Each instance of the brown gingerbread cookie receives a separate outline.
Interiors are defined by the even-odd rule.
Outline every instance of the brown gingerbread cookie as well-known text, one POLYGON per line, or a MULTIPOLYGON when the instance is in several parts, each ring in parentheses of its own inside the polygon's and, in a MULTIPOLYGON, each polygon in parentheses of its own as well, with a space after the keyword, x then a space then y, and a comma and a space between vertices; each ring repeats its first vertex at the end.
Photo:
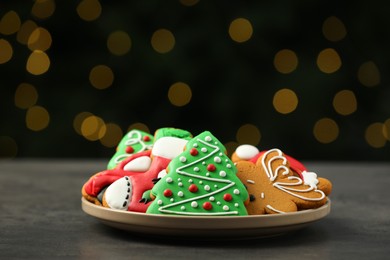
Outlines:
POLYGON ((246 206, 249 215, 284 213, 313 208, 317 208, 323 205, 327 202, 327 195, 330 194, 332 187, 331 182, 323 178, 318 178, 315 173, 306 171, 302 172, 303 178, 295 174, 290 168, 290 163, 279 149, 272 149, 262 154, 255 163, 248 161, 239 161, 235 163, 238 170, 237 175, 246 186, 251 199, 249 204, 246 206))

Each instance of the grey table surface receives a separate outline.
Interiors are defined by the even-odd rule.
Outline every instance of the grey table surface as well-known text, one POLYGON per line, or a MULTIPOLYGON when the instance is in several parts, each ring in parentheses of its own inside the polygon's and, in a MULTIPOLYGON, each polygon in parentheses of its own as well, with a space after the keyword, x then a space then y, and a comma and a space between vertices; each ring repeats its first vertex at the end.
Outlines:
POLYGON ((19 160, 0 161, 0 259, 55 259, 59 258, 106 259, 252 259, 334 259, 389 259, 390 251, 390 163, 338 162, 306 162, 307 167, 321 176, 330 179, 334 186, 331 196, 332 204, 331 212, 327 217, 304 228, 278 237, 235 241, 193 241, 170 238, 157 238, 142 236, 108 227, 82 211, 80 203, 80 190, 83 183, 94 173, 104 169, 106 162, 97 160, 19 160))

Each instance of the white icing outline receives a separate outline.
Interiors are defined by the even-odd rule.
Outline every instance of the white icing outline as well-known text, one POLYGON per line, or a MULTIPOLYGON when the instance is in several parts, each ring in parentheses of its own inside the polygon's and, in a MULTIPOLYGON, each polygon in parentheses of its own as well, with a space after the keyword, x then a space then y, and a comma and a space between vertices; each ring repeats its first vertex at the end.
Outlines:
POLYGON ((281 214, 284 214, 287 213, 276 209, 269 205, 266 205, 267 208, 273 211, 281 214))
MULTIPOLYGON (((127 135, 127 136, 129 139, 125 141, 125 145, 128 146, 133 145, 138 143, 141 144, 141 150, 140 148, 139 152, 152 149, 153 145, 154 144, 148 144, 150 145, 145 144, 143 140, 142 139, 142 135, 140 131, 136 130, 131 130, 127 135), (135 135, 135 136, 133 139, 132 137, 135 135)), ((117 164, 123 160, 122 158, 126 158, 130 155, 126 153, 118 156, 114 159, 114 163, 117 164)))

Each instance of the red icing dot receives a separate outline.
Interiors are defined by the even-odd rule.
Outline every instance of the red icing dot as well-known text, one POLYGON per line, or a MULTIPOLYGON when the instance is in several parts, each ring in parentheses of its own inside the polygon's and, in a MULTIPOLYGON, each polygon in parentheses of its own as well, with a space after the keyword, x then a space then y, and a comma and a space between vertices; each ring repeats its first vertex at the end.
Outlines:
POLYGON ((210 202, 207 202, 203 203, 203 208, 206 210, 211 210, 212 208, 212 204, 210 202))
POLYGON ((223 199, 226 201, 231 201, 232 199, 232 195, 228 193, 226 193, 225 195, 224 193, 223 199))
POLYGON ((164 190, 163 194, 165 197, 169 197, 172 196, 173 193, 172 192, 170 189, 165 189, 167 190, 164 190))
POLYGON ((147 142, 148 141, 150 141, 150 137, 149 136, 145 136, 144 135, 143 140, 147 142))
POLYGON ((132 146, 128 146, 127 148, 126 146, 125 152, 128 153, 133 153, 134 152, 134 148, 132 146))
POLYGON ((190 151, 190 153, 192 156, 196 156, 198 154, 198 150, 196 148, 192 148, 190 151))
POLYGON ((215 165, 214 164, 210 164, 207 166, 207 170, 211 172, 215 171, 216 169, 215 165))
POLYGON ((193 184, 191 184, 188 189, 190 192, 194 192, 193 193, 198 191, 198 189, 197 185, 193 184))

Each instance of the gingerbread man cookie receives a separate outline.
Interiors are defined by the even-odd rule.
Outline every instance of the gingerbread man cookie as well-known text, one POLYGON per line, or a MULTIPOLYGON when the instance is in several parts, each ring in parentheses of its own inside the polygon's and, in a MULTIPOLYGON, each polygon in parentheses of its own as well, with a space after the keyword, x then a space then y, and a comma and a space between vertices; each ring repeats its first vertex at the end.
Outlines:
POLYGON ((327 202, 327 195, 331 193, 332 184, 326 179, 317 177, 315 173, 305 171, 301 172, 303 177, 299 176, 291 169, 289 160, 286 157, 279 149, 273 149, 263 153, 257 160, 256 163, 249 161, 237 161, 236 166, 238 171, 237 175, 246 186, 250 195, 250 202, 246 207, 249 215, 284 213, 313 208, 317 208, 323 205, 327 202))

